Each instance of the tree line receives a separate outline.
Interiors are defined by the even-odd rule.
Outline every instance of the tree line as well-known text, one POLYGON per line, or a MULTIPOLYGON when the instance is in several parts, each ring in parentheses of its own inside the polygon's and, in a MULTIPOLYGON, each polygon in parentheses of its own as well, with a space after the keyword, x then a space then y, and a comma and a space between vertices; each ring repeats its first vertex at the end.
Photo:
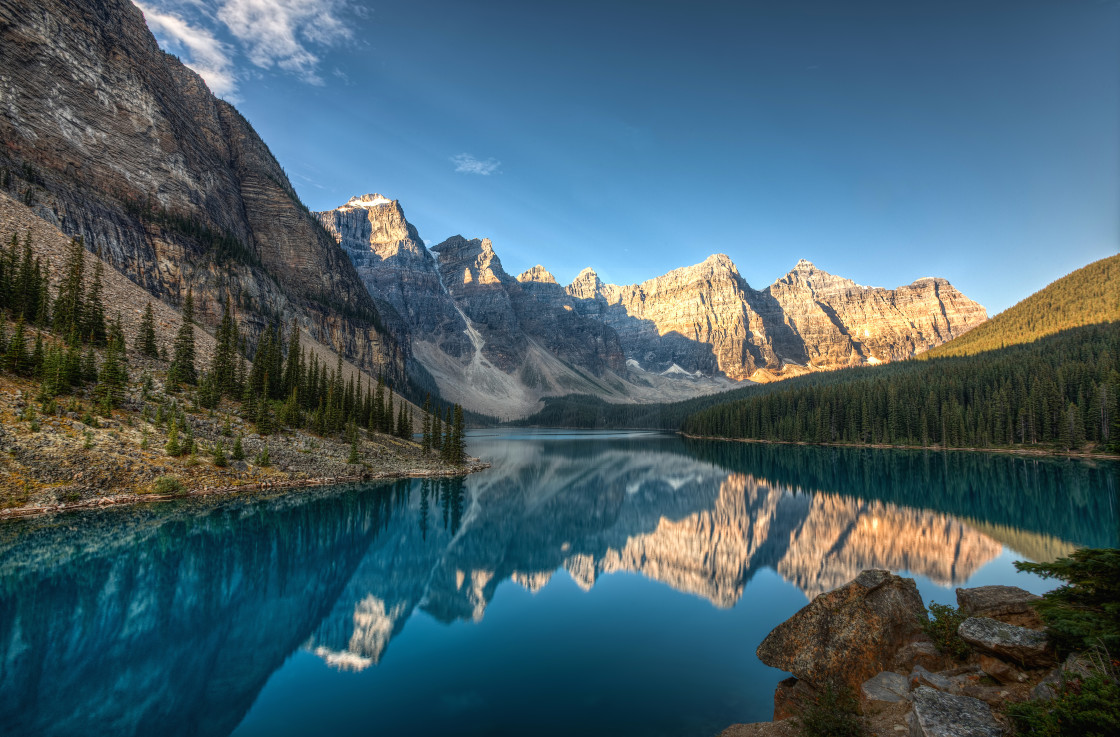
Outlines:
MULTIPOLYGON (((412 405, 394 396, 394 387, 379 377, 375 385, 354 372, 346 378, 340 355, 333 369, 315 353, 301 348, 299 327, 293 324, 286 342, 281 327, 273 321, 260 336, 250 365, 247 342, 231 312, 228 297, 223 303, 223 314, 216 333, 216 348, 208 366, 199 372, 195 346, 193 293, 189 288, 181 306, 182 320, 169 354, 158 345, 151 302, 145 307, 132 348, 143 357, 169 361, 165 385, 171 393, 190 387, 197 408, 216 409, 224 398, 238 404, 241 417, 254 424, 261 435, 268 435, 283 427, 306 429, 320 435, 345 435, 355 448, 358 430, 411 439, 414 421, 412 405)), ((51 300, 48 268, 32 252, 29 232, 22 242, 14 234, 7 249, 0 248, 0 312, 17 321, 10 339, 6 320, 0 320, 0 370, 41 382, 39 397, 45 404, 59 395, 94 384, 94 396, 105 415, 122 403, 129 379, 125 337, 119 313, 112 323, 106 321, 102 299, 103 265, 98 259, 91 280, 86 277, 84 244, 78 238, 71 240, 56 298, 51 300)), ((462 463, 465 458, 463 408, 432 403, 430 394, 424 405, 422 443, 425 452, 436 452, 448 463, 462 463)))
POLYGON ((686 418, 680 429, 693 435, 795 442, 882 444, 985 448, 1022 446, 1064 450, 1120 448, 1120 321, 1068 330, 1038 341, 970 356, 900 362, 880 367, 835 372, 829 377, 805 377, 808 381, 794 379, 745 399, 708 408, 686 418))

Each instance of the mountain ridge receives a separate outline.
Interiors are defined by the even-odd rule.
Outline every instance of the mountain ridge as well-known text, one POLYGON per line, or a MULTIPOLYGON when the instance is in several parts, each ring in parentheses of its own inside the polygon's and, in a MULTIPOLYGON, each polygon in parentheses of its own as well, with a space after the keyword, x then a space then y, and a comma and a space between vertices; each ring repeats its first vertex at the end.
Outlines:
POLYGON ((720 253, 633 285, 604 283, 593 268, 585 268, 565 286, 541 263, 514 277, 506 271, 491 240, 454 235, 427 250, 398 201, 381 194, 366 194, 315 215, 354 262, 371 293, 382 295, 403 319, 402 342, 410 336, 414 357, 442 394, 474 410, 507 417, 524 416, 540 408, 542 398, 583 392, 615 402, 671 401, 729 389, 745 381, 764 382, 843 366, 883 363, 909 357, 964 332, 986 319, 986 311, 943 279, 923 278, 891 290, 864 286, 821 270, 804 258, 766 289, 751 288, 729 256, 720 253), (489 395, 507 396, 507 406, 498 406, 489 395))

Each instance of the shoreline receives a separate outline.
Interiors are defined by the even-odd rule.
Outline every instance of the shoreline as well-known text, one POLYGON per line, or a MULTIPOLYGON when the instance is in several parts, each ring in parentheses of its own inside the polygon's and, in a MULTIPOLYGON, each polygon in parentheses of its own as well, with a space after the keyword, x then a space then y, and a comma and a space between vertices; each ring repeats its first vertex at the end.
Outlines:
POLYGON ((876 443, 846 443, 768 440, 751 438, 736 438, 694 435, 680 431, 676 431, 677 436, 697 440, 783 445, 847 448, 863 449, 870 448, 877 449, 923 451, 991 453, 1041 457, 1070 458, 1085 460, 1099 460, 1120 461, 1120 455, 1109 453, 1091 453, 1067 451, 1051 451, 1039 449, 956 447, 909 445, 899 445, 876 443))
POLYGON ((110 495, 78 502, 0 509, 0 520, 21 519, 59 513, 115 507, 144 503, 170 501, 216 495, 229 495, 256 491, 295 490, 339 484, 420 478, 443 478, 464 476, 490 468, 491 464, 476 458, 457 468, 435 469, 418 469, 399 471, 385 471, 339 476, 256 481, 238 485, 216 486, 203 486, 171 494, 126 494, 110 495))

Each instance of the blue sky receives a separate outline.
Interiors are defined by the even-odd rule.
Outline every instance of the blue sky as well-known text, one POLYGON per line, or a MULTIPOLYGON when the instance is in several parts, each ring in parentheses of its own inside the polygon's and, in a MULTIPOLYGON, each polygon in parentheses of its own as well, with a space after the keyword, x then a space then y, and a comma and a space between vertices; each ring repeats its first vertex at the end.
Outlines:
POLYGON ((216 93, 235 103, 262 135, 311 209, 335 208, 357 193, 378 192, 401 201, 407 216, 432 245, 454 234, 489 238, 512 275, 541 262, 564 284, 589 265, 611 283, 635 283, 720 252, 728 254, 751 285, 762 289, 802 259, 863 284, 893 287, 927 275, 944 276, 994 314, 1073 269, 1118 252, 1120 245, 1120 0, 804 2, 789 0, 720 2, 458 2, 407 0, 379 4, 329 0, 145 0, 140 4, 161 45, 201 72, 216 93))

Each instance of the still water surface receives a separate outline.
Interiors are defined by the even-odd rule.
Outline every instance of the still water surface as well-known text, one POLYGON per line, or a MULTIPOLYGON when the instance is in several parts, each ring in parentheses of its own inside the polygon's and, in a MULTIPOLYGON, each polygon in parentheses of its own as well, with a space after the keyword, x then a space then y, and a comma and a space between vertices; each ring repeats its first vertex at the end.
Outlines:
POLYGON ((363 485, 288 495, 201 499, 0 524, 0 733, 7 735, 219 735, 511 734, 712 735, 730 723, 770 718, 773 686, 784 674, 761 665, 753 651, 767 632, 817 594, 846 582, 866 567, 890 568, 916 578, 924 599, 953 603, 955 586, 1011 583, 1041 593, 1049 584, 1014 570, 1011 561, 1050 559, 1081 545, 1118 545, 1118 464, 980 454, 886 451, 695 442, 654 433, 478 432, 469 437, 469 451, 493 462, 493 469, 464 479, 363 485))

